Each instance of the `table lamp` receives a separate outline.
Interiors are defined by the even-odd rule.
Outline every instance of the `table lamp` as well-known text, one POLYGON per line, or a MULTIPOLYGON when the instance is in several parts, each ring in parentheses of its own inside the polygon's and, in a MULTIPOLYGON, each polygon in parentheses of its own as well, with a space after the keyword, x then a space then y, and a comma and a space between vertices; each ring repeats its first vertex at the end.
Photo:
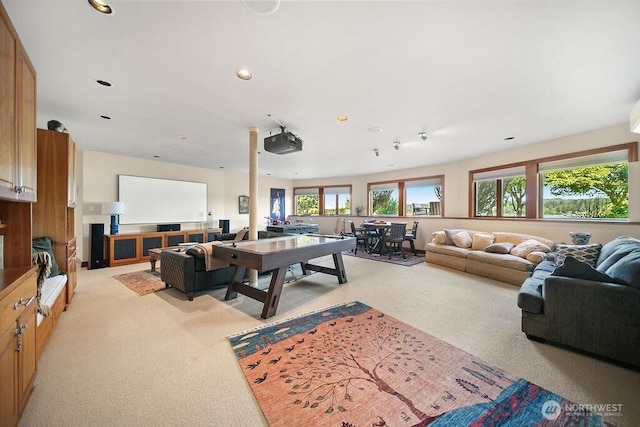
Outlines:
POLYGON ((117 235, 119 231, 119 215, 124 214, 124 203, 120 202, 103 202, 102 205, 102 214, 107 214, 111 215, 110 234, 113 235, 117 235))

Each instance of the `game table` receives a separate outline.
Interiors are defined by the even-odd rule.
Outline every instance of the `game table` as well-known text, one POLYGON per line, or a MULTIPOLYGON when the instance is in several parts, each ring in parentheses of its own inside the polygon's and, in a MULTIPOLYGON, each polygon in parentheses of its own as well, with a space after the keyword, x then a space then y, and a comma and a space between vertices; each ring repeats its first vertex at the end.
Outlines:
POLYGON ((243 241, 216 246, 213 254, 214 258, 227 262, 236 266, 233 278, 228 287, 225 300, 235 299, 239 293, 264 303, 261 317, 266 319, 275 315, 284 283, 286 273, 290 265, 300 263, 304 274, 309 270, 315 271, 336 276, 340 284, 346 283, 347 279, 341 252, 347 250, 355 249, 357 239, 347 236, 329 236, 313 234, 305 234, 294 236, 285 236, 276 238, 253 241, 243 241), (270 287, 266 290, 262 290, 243 282, 247 268, 254 269, 260 272, 271 272, 270 287), (334 268, 311 264, 309 260, 332 254, 334 264, 334 268))

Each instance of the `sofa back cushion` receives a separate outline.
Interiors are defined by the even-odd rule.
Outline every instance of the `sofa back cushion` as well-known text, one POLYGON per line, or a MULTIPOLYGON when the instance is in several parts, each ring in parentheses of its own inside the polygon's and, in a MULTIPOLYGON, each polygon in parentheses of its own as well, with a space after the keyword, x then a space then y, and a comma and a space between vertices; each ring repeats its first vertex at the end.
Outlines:
POLYGON ((616 279, 633 287, 640 289, 640 240, 632 237, 625 236, 621 236, 604 245, 596 264, 598 270, 616 279))
POLYGON ((587 263, 592 267, 596 267, 596 262, 600 254, 602 248, 601 244, 570 245, 567 244, 558 244, 556 247, 556 265, 560 266, 569 255, 579 261, 587 263))
POLYGON ((537 236, 518 233, 506 232, 495 232, 491 233, 495 236, 495 243, 499 243, 506 242, 511 243, 517 245, 527 240, 532 239, 536 240, 542 243, 550 248, 550 250, 554 250, 555 246, 555 242, 546 238, 537 236))

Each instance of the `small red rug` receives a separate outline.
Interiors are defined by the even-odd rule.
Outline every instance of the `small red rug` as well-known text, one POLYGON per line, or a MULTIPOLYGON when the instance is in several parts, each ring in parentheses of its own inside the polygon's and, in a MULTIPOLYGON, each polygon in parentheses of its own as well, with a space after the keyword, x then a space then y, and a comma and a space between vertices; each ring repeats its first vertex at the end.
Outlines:
POLYGON ((134 292, 140 295, 146 295, 160 290, 165 289, 165 284, 160 277, 160 271, 158 268, 154 273, 150 269, 148 270, 122 274, 113 276, 111 277, 116 280, 134 292))
POLYGON ((528 381, 513 376, 453 346, 359 302, 352 302, 230 336, 229 340, 245 376, 270 426, 331 426, 344 427, 377 426, 467 426, 604 425, 600 417, 565 399, 528 381))

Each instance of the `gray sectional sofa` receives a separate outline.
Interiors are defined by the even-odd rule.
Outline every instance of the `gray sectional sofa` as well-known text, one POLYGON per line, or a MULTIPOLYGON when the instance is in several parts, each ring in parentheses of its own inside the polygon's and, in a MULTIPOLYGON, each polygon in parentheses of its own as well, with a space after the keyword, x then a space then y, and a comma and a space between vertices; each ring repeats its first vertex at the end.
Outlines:
POLYGON ((594 263, 587 258, 581 259, 578 255, 566 257, 562 266, 558 266, 552 261, 541 262, 534 270, 532 276, 524 281, 518 295, 518 304, 522 312, 522 330, 530 339, 556 343, 598 355, 640 368, 640 240, 632 237, 622 236, 602 246, 594 263))
POLYGON ((546 254, 555 248, 555 242, 545 238, 526 234, 506 232, 495 232, 489 233, 470 230, 454 229, 456 230, 445 230, 434 233, 434 239, 425 246, 425 261, 432 263, 520 286, 525 279, 531 275, 536 265, 546 258, 546 254), (544 249, 533 247, 537 250, 517 252, 513 250, 519 245, 532 240, 541 243, 544 249), (462 242, 453 241, 460 232, 464 232, 472 239, 469 247, 462 242))

